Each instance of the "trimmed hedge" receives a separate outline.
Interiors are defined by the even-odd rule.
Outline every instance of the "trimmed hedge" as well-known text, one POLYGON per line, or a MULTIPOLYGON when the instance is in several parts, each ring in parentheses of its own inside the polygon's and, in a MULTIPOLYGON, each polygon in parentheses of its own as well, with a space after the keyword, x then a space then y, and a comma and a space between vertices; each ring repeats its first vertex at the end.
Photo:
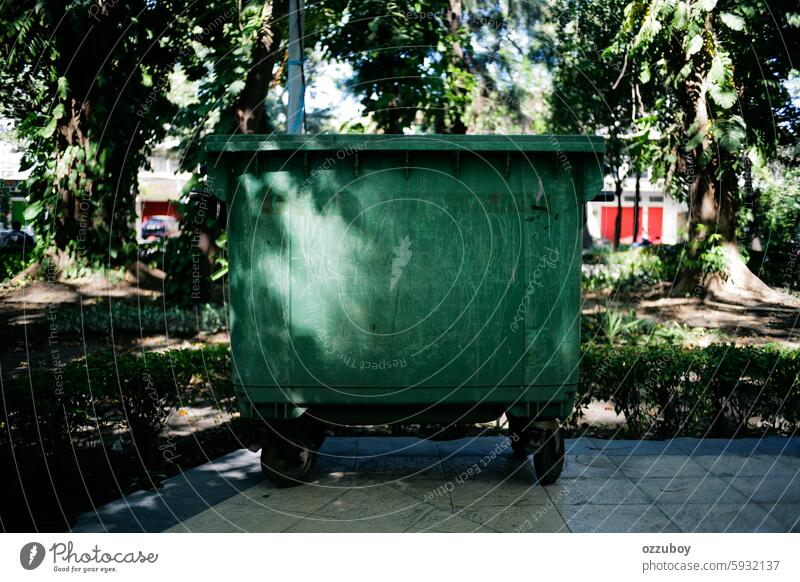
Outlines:
POLYGON ((187 308, 176 306, 166 308, 159 303, 147 303, 141 304, 124 301, 115 301, 111 303, 102 302, 86 306, 80 309, 70 307, 59 312, 59 323, 66 333, 96 333, 104 335, 111 335, 112 329, 116 334, 165 333, 171 336, 192 336, 199 332, 214 333, 226 330, 225 307, 208 303, 187 308))
MULTIPOLYGON (((55 369, 34 369, 2 377, 2 398, 0 402, 0 454, 6 458, 60 454, 81 447, 109 444, 108 436, 126 430, 142 458, 158 455, 160 436, 170 412, 201 399, 229 412, 235 409, 235 400, 229 379, 231 366, 229 346, 220 346, 131 354, 97 353, 55 369)), ((625 415, 625 426, 616 436, 637 437, 669 437, 681 435, 727 437, 767 431, 788 434, 797 431, 800 417, 800 351, 770 346, 711 345, 705 348, 686 348, 675 346, 585 346, 582 354, 580 387, 571 424, 580 424, 583 407, 596 400, 613 403, 617 412, 625 415)))
POLYGON ((53 369, 36 368, 13 374, 2 378, 2 398, 0 402, 0 453, 7 461, 15 457, 18 464, 21 459, 45 455, 57 461, 60 454, 71 455, 73 449, 111 443, 109 436, 119 430, 128 431, 133 444, 143 458, 157 455, 159 438, 169 414, 178 407, 204 399, 215 403, 221 408, 233 406, 233 393, 229 382, 230 352, 226 345, 200 348, 133 354, 96 353, 53 369))
POLYGON ((662 437, 687 436, 731 437, 755 432, 795 433, 800 417, 800 351, 771 346, 742 346, 715 344, 704 348, 686 348, 675 346, 593 346, 584 348, 581 366, 581 382, 573 420, 580 420, 581 408, 596 400, 611 402, 618 413, 624 413, 626 421, 623 434, 630 437, 655 436, 662 437))

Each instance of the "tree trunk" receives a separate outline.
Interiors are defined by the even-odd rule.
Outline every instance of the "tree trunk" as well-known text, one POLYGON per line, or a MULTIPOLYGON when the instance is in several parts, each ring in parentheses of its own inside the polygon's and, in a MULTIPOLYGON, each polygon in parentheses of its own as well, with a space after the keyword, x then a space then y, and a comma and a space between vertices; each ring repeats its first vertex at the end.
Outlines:
POLYGON ((233 107, 236 133, 265 133, 267 129, 264 107, 270 84, 273 78, 273 70, 282 40, 281 24, 288 13, 288 0, 265 0, 262 10, 261 24, 258 35, 251 52, 251 66, 247 74, 244 87, 233 107))
POLYGON ((622 204, 623 180, 619 179, 615 179, 615 195, 617 199, 617 211, 615 221, 613 247, 617 251, 620 245, 622 218, 622 204))
POLYGON ((403 134, 403 126, 401 118, 402 102, 400 90, 398 86, 393 86, 392 89, 394 96, 388 104, 387 112, 388 122, 385 132, 391 134, 403 134))
POLYGON ((583 203, 583 221, 582 244, 582 248, 585 250, 592 248, 593 244, 593 240, 588 228, 588 217, 589 209, 588 202, 583 203))
MULTIPOLYGON (((800 306, 800 300, 772 289, 764 283, 748 269, 739 252, 736 235, 737 229, 738 179, 734 169, 733 154, 727 152, 712 140, 706 78, 711 66, 711 55, 707 50, 699 53, 694 64, 696 76, 685 83, 682 93, 685 135, 690 137, 694 131, 702 131, 704 137, 691 153, 686 172, 692 177, 689 194, 690 225, 689 229, 690 249, 696 255, 690 258, 697 260, 701 251, 710 245, 704 243, 712 233, 721 236, 720 251, 726 266, 725 272, 704 274, 703 269, 685 271, 675 287, 678 292, 684 293, 691 289, 696 296, 712 301, 753 306, 766 303, 783 305, 800 306)), ((713 21, 710 13, 706 16, 705 29, 709 38, 713 37, 713 21)))
MULTIPOLYGON (((463 11, 462 0, 449 0, 449 5, 447 9, 447 16, 450 35, 457 39, 462 23, 462 15, 463 11)), ((467 128, 463 120, 464 111, 458 109, 461 105, 460 100, 455 108, 451 107, 449 111, 450 117, 450 122, 447 131, 452 134, 466 134, 467 128)), ((450 61, 455 67, 464 71, 469 70, 469 65, 466 54, 460 42, 456 39, 453 43, 450 53, 450 61)), ((457 90, 460 95, 465 95, 466 89, 462 87, 458 87, 457 90)))
POLYGON ((640 220, 639 216, 641 203, 640 181, 641 173, 638 169, 635 176, 635 188, 633 216, 633 242, 637 242, 639 240, 640 220))
POLYGON ((771 288, 750 271, 740 253, 736 236, 738 187, 737 178, 731 169, 730 155, 719 150, 712 161, 698 171, 690 192, 690 238, 696 243, 704 242, 711 234, 721 235, 721 251, 727 268, 724 273, 685 272, 681 286, 684 290, 693 285, 696 294, 704 296, 707 301, 750 306, 769 304, 788 307, 800 307, 800 300, 771 288), (726 168, 719 179, 714 178, 720 163, 726 168))

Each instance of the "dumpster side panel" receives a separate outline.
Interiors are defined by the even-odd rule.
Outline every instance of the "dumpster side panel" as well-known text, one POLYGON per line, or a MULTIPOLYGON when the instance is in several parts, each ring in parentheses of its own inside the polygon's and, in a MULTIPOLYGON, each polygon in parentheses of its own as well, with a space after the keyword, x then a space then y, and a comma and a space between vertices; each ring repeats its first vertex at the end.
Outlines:
POLYGON ((289 172, 271 174, 273 183, 266 185, 256 159, 252 159, 242 171, 234 189, 228 194, 229 212, 229 230, 232 234, 229 241, 231 316, 231 338, 235 384, 244 385, 282 386, 288 384, 291 370, 290 339, 288 329, 289 297, 288 240, 280 222, 269 217, 265 220, 264 209, 276 204, 275 192, 287 189, 286 182, 293 180, 289 172), (272 194, 267 193, 272 186, 272 194))
MULTIPOLYGON (((293 384, 307 386, 397 387, 518 385, 522 384, 521 339, 510 332, 508 305, 519 301, 521 290, 516 273, 522 260, 519 176, 515 187, 503 173, 504 156, 468 157, 457 175, 455 156, 451 153, 416 154, 409 162, 404 154, 391 152, 362 152, 357 163, 349 158, 314 175, 311 185, 288 214, 292 236, 292 336, 295 347, 293 384)), ((320 160, 311 160, 312 169, 319 167, 320 160)))
POLYGON ((543 208, 532 216, 532 220, 526 222, 528 229, 525 248, 525 271, 524 300, 520 307, 525 323, 525 385, 575 385, 578 379, 580 280, 583 198, 580 180, 575 178, 577 170, 557 156, 541 156, 537 179, 542 181, 543 195, 538 205, 543 208))

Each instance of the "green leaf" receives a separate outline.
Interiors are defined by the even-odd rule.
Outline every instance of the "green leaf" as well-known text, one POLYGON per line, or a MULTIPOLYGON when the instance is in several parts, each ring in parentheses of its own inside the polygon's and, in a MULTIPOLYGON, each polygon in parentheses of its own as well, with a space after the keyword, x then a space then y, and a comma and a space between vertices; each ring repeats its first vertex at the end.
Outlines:
POLYGON ((718 120, 714 123, 713 130, 715 141, 722 148, 731 153, 737 153, 745 141, 746 137, 746 127, 742 118, 738 115, 727 119, 718 120))
POLYGON ((33 167, 35 163, 35 158, 27 154, 21 158, 20 162, 19 171, 24 172, 33 167))
POLYGON ((717 53, 713 58, 709 72, 706 80, 711 84, 718 84, 725 79, 725 65, 717 53))
POLYGON ((716 6, 717 4, 717 0, 702 0, 702 6, 705 11, 708 12, 712 11, 716 6))
POLYGON ((703 45, 703 37, 699 34, 697 34, 688 41, 686 48, 686 54, 687 58, 699 52, 703 45))
POLYGON ((651 77, 651 73, 649 63, 645 61, 642 66, 639 75, 639 79, 642 84, 646 84, 650 81, 651 77))
POLYGON ((709 90, 709 94, 715 103, 724 109, 729 109, 736 103, 738 96, 736 92, 722 87, 716 84, 710 86, 709 90))
POLYGON ((68 87, 67 79, 64 77, 59 77, 58 80, 58 89, 57 87, 58 94, 61 99, 67 99, 68 87))
POLYGON ((24 211, 23 216, 26 222, 33 222, 42 212, 44 208, 43 202, 39 200, 30 204, 26 207, 24 211))
POLYGON ((44 127, 39 130, 38 134, 41 136, 46 138, 52 136, 55 130, 58 119, 57 117, 51 117, 48 122, 44 127))
POLYGON ((698 123, 693 123, 689 130, 689 134, 691 138, 684 147, 684 150, 688 152, 692 150, 701 144, 706 135, 707 129, 705 128, 701 128, 698 123))
POLYGON ((218 270, 213 273, 210 278, 213 281, 217 281, 228 274, 228 268, 229 267, 225 266, 218 270))
POLYGON ((677 5, 673 15, 672 27, 677 30, 684 30, 688 23, 688 13, 687 6, 685 2, 679 2, 677 5))
POLYGON ((731 29, 735 31, 740 31, 744 29, 745 23, 744 19, 739 16, 729 13, 722 13, 720 17, 723 23, 731 29))

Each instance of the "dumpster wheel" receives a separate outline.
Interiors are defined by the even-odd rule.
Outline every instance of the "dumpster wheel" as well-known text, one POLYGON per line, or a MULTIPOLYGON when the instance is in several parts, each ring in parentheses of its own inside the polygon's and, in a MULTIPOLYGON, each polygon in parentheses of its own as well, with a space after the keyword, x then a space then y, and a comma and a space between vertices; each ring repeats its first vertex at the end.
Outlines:
POLYGON ((536 422, 519 417, 513 417, 509 415, 509 435, 512 450, 515 456, 522 459, 533 456, 533 464, 538 483, 543 486, 555 483, 563 470, 565 450, 563 432, 555 421, 536 422))
POLYGON ((555 483, 563 470, 565 451, 563 432, 560 428, 541 431, 538 439, 539 443, 538 448, 535 448, 533 454, 533 462, 537 480, 540 485, 549 485, 555 483))
POLYGON ((274 434, 263 443, 261 451, 261 465, 262 471, 266 477, 280 487, 293 487, 304 483, 312 473, 316 463, 316 451, 311 439, 302 434, 295 434, 284 438, 274 434))

